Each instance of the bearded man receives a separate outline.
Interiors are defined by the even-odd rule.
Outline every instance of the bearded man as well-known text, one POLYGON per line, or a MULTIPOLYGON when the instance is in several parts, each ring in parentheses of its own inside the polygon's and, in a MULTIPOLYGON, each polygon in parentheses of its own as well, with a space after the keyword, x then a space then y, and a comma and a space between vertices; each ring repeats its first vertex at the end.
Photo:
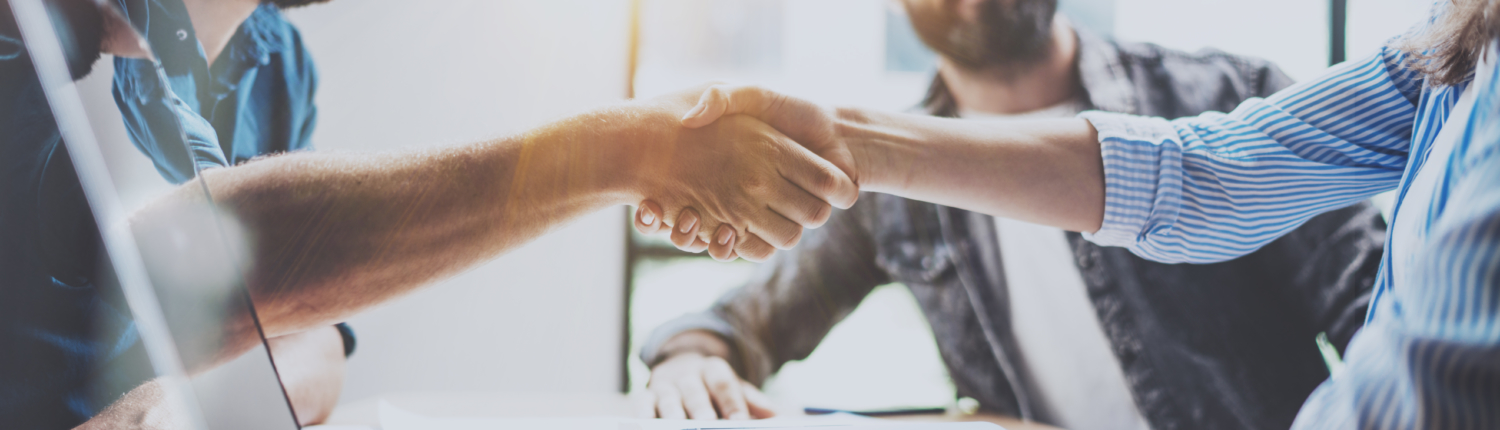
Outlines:
MULTIPOLYGON (((1314 339, 1322 332, 1340 352, 1362 324, 1383 249, 1384 221, 1365 203, 1323 214, 1250 255, 1215 264, 1162 264, 1138 257, 1126 249, 1096 246, 1077 233, 884 194, 864 194, 853 208, 835 213, 824 228, 809 232, 800 248, 779 254, 744 285, 703 313, 687 315, 659 327, 644 344, 641 357, 652 369, 650 388, 659 417, 724 418, 766 417, 773 412, 756 388, 788 361, 806 358, 834 326, 877 286, 898 281, 911 290, 926 316, 958 396, 977 399, 983 411, 1021 417, 1074 430, 1173 428, 1268 429, 1289 427, 1302 404, 1329 373, 1314 339)), ((1293 82, 1270 62, 1213 50, 1185 53, 1150 44, 1110 41, 1076 28, 1055 13, 1056 0, 906 0, 905 5, 917 34, 940 55, 938 71, 922 107, 932 115, 987 121, 1070 117, 1087 109, 1173 118, 1230 110, 1246 99, 1268 96, 1293 82)))

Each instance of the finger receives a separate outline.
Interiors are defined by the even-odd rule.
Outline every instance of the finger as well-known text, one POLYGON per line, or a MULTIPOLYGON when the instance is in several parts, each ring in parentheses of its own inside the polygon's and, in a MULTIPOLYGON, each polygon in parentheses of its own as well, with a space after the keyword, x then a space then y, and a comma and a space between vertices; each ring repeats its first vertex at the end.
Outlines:
POLYGON ((712 357, 706 360, 703 375, 704 382, 719 412, 720 416, 726 419, 745 420, 750 418, 748 407, 742 391, 741 380, 727 362, 718 357, 712 357))
POLYGON ((709 248, 710 247, 710 243, 698 237, 695 237, 693 244, 682 250, 687 252, 694 253, 700 253, 709 248))
POLYGON ((658 417, 656 408, 656 395, 649 390, 633 393, 629 396, 634 410, 635 408, 635 414, 638 418, 649 419, 658 417))
POLYGON ((736 243, 735 252, 739 257, 751 262, 763 262, 769 259, 777 249, 754 234, 749 234, 741 237, 743 238, 736 243))
POLYGON ((822 226, 832 214, 832 208, 826 201, 814 196, 795 184, 785 181, 780 181, 774 185, 775 197, 768 199, 768 206, 776 213, 802 227, 809 228, 816 228, 822 226))
POLYGON ((724 86, 716 85, 708 88, 700 97, 698 104, 688 111, 681 120, 682 125, 687 128, 698 128, 712 123, 722 116, 727 107, 724 101, 724 86))
POLYGON ((644 235, 654 235, 666 228, 665 223, 661 222, 663 212, 659 204, 653 201, 646 200, 638 204, 634 220, 634 224, 637 231, 644 235))
POLYGON ((747 114, 764 120, 769 115, 781 113, 772 111, 772 106, 785 98, 781 95, 757 86, 749 85, 714 85, 705 91, 697 106, 683 117, 682 123, 685 127, 696 128, 709 124, 723 116, 737 114, 747 114))
POLYGON ((702 420, 712 420, 718 418, 708 391, 704 385, 702 378, 684 378, 677 380, 676 387, 682 396, 682 407, 686 410, 689 419, 702 420))
POLYGON ((773 418, 776 414, 773 403, 759 390, 751 384, 742 380, 741 383, 744 388, 744 394, 751 417, 755 419, 773 418))
POLYGON ((700 227, 700 217, 696 209, 688 207, 679 211, 677 218, 671 233, 670 240, 675 246, 684 251, 695 252, 691 250, 697 238, 697 234, 700 227))
POLYGON ((734 257, 734 249, 736 233, 734 228, 726 224, 720 224, 717 228, 708 249, 709 253, 715 260, 723 262, 733 261, 734 257))
POLYGON ((842 209, 847 209, 858 199, 859 187, 842 169, 803 146, 795 142, 784 142, 789 156, 793 161, 778 164, 778 170, 782 176, 812 195, 842 209))
POLYGON ((773 246, 780 249, 789 249, 795 246, 800 240, 803 230, 802 226, 790 220, 767 207, 757 213, 749 224, 748 232, 754 234, 773 246))
POLYGON ((680 393, 674 386, 662 386, 660 387, 653 387, 652 390, 656 395, 656 408, 657 416, 664 419, 686 419, 687 415, 683 407, 683 401, 680 393))

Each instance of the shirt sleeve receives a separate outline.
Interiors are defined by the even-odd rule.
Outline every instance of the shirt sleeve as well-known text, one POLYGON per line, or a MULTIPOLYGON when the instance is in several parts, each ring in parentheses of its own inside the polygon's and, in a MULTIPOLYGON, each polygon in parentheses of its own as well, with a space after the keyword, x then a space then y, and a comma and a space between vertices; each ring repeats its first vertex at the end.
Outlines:
MULTIPOLYGON (((1500 97, 1493 88, 1471 88, 1467 91, 1481 91, 1464 136, 1460 139, 1446 167, 1448 183, 1446 201, 1424 240, 1408 246, 1419 246, 1422 251, 1410 267, 1409 282, 1387 291, 1392 298, 1376 310, 1382 314, 1363 328, 1348 348, 1346 374, 1324 383, 1307 401, 1293 428, 1304 429, 1363 428, 1398 429, 1435 428, 1448 429, 1500 429, 1500 337, 1500 190, 1494 186, 1500 182, 1500 97)), ((1493 79, 1500 79, 1500 70, 1490 69, 1493 79)))
POLYGON ((1421 85, 1420 75, 1404 67, 1405 54, 1392 47, 1395 41, 1370 57, 1338 66, 1316 79, 1293 86, 1264 99, 1250 98, 1228 114, 1215 112, 1171 121, 1095 111, 1080 114, 1098 130, 1106 180, 1105 216, 1100 230, 1084 236, 1099 245, 1124 247, 1145 258, 1166 263, 1207 263, 1227 260, 1250 253, 1320 213, 1346 206, 1395 187, 1405 168, 1421 85))

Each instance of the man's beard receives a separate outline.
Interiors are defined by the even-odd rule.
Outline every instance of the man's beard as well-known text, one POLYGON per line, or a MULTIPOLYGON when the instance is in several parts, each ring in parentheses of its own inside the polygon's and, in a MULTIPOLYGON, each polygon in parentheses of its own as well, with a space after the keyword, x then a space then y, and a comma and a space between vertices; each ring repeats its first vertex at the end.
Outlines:
POLYGON ((263 0, 264 3, 272 3, 282 9, 287 9, 305 6, 313 4, 326 2, 331 0, 263 0))
POLYGON ((927 45, 957 66, 975 70, 996 66, 1007 67, 1023 67, 1045 57, 1050 47, 1053 18, 1057 7, 1057 0, 986 0, 979 6, 977 22, 965 22, 948 2, 944 2, 944 7, 936 10, 914 10, 919 8, 909 8, 914 28, 927 45))

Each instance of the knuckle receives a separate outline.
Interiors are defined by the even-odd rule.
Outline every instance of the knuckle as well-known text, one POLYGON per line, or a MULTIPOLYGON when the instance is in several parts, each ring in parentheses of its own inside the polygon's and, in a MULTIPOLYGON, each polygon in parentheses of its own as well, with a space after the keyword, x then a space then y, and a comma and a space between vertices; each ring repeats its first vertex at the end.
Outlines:
POLYGON ((800 241, 803 231, 801 228, 789 228, 789 231, 784 234, 782 239, 778 243, 780 249, 787 249, 793 247, 800 241))
POLYGON ((762 243, 754 243, 745 245, 742 249, 736 250, 740 257, 752 262, 763 262, 768 260, 774 249, 762 243))
POLYGON ((839 178, 839 174, 834 172, 832 167, 824 166, 820 166, 812 178, 812 184, 816 192, 823 193, 831 192, 837 190, 840 184, 839 178))
POLYGON ((832 207, 827 204, 820 203, 811 208, 808 214, 811 225, 808 227, 817 227, 822 225, 831 217, 832 211, 832 207))
POLYGON ((753 175, 743 179, 740 182, 742 188, 748 195, 761 195, 766 193, 770 189, 770 184, 767 178, 757 175, 753 175))
POLYGON ((709 389, 714 392, 726 392, 735 388, 733 381, 722 378, 714 378, 708 381, 706 381, 709 389))

